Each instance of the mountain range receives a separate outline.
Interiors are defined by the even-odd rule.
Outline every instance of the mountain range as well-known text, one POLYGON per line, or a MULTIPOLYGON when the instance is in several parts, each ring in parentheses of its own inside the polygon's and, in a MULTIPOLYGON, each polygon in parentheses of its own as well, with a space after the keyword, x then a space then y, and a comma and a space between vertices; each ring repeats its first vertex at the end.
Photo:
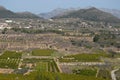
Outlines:
POLYGON ((68 13, 69 14, 65 14, 61 16, 61 15, 53 17, 53 19, 55 18, 59 19, 57 18, 79 18, 84 20, 95 21, 109 22, 112 23, 119 23, 120 21, 120 19, 116 17, 111 14, 100 10, 94 7, 87 9, 82 9, 68 13))
MULTIPOLYGON (((37 15, 46 19, 49 19, 53 17, 58 16, 64 15, 69 13, 72 12, 82 9, 82 8, 72 8, 66 9, 58 8, 50 12, 46 13, 41 13, 37 15)), ((116 17, 120 18, 120 10, 113 9, 101 8, 97 8, 100 10, 105 12, 110 13, 116 17)), ((86 7, 88 8, 83 8, 84 9, 88 9, 93 7, 86 7)))
POLYGON ((0 7, 0 18, 42 18, 40 19, 45 18, 45 19, 56 18, 71 18, 69 17, 74 18, 80 18, 86 20, 98 21, 113 22, 120 22, 120 19, 117 18, 120 18, 120 12, 119 10, 103 9, 105 8, 98 9, 94 7, 84 9, 78 8, 63 9, 59 8, 47 13, 43 13, 36 15, 38 14, 34 14, 29 12, 20 12, 16 13, 5 8, 1 6, 0 7))

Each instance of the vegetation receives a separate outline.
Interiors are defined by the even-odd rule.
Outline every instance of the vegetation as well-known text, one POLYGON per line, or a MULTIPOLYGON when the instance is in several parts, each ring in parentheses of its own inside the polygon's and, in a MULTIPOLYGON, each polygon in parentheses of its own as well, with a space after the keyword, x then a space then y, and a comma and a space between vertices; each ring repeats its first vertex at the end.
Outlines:
POLYGON ((0 18, 40 18, 36 15, 31 13, 20 13, 22 14, 18 13, 15 13, 11 11, 4 8, 5 9, 1 9, 0 12, 0 18))
POLYGON ((19 63, 21 58, 22 53, 13 51, 5 51, 0 57, 0 68, 10 68, 14 69, 18 68, 19 63))
POLYGON ((47 69, 48 67, 48 63, 46 62, 38 62, 37 64, 36 62, 36 67, 34 68, 38 71, 45 72, 49 69, 47 69))
POLYGON ((84 62, 97 62, 101 61, 100 58, 103 57, 107 57, 107 55, 105 54, 101 54, 97 53, 99 54, 79 54, 67 56, 63 56, 65 57, 59 59, 61 63, 62 62, 79 62, 77 61, 84 62))
POLYGON ((20 59, 21 58, 22 54, 21 52, 11 51, 5 51, 0 57, 0 59, 20 59))
POLYGON ((33 34, 46 33, 51 33, 49 32, 54 33, 64 35, 66 34, 62 31, 56 30, 48 30, 44 29, 46 30, 36 29, 31 29, 19 28, 13 28, 10 30, 14 30, 16 32, 26 33, 33 34))
MULTIPOLYGON (((47 72, 59 72, 59 70, 56 64, 53 60, 54 59, 24 59, 23 62, 25 64, 29 63, 37 65, 32 68, 36 70, 38 70, 36 71, 47 72)), ((24 67, 25 67, 25 66, 24 65, 24 67)))
MULTIPOLYGON (((74 11, 62 16, 56 17, 57 19, 44 19, 40 19, 35 15, 27 12, 23 13, 15 13, 6 9, 2 8, 4 9, 0 9, 0 21, 1 29, 0 34, 1 32, 0 39, 0 73, 2 73, 2 70, 5 69, 4 74, 0 74, 0 80, 111 80, 111 78, 110 71, 115 68, 119 67, 119 60, 120 56, 119 52, 120 46, 120 37, 119 33, 120 23, 120 19, 117 18, 108 13, 99 10, 95 8, 86 9, 82 9, 77 11, 74 11), (14 70, 13 72, 9 74, 9 70, 7 69, 14 70), (9 50, 16 50, 14 51, 5 51, 6 49, 9 50), (60 73, 59 68, 61 68, 61 69, 63 73, 60 73), (23 52, 16 52, 18 51, 25 51, 23 52), (75 53, 79 53, 80 54, 73 54, 75 53), (29 18, 34 18, 32 19, 27 19, 29 18), (57 18, 62 18, 61 20, 57 18), (44 49, 40 49, 43 48, 44 46, 44 49)), ((120 71, 118 71, 114 74, 116 74, 118 80, 119 80, 120 76, 120 71)))
POLYGON ((117 80, 120 80, 120 69, 114 74, 116 74, 117 80))
POLYGON ((89 41, 81 40, 71 40, 72 45, 80 47, 84 47, 90 49, 94 47, 96 47, 99 46, 94 43, 89 41))
POLYGON ((77 69, 73 70, 73 73, 86 76, 96 76, 97 70, 95 69, 78 69, 76 70, 77 69))
POLYGON ((115 22, 116 23, 117 21, 117 24, 120 20, 112 15, 108 13, 101 11, 100 10, 93 7, 94 8, 84 9, 83 9, 66 14, 68 15, 57 16, 53 18, 80 18, 85 20, 94 21, 98 21, 109 22, 113 22, 111 23, 115 22))
POLYGON ((43 62, 48 62, 53 60, 51 59, 39 59, 33 58, 31 59, 25 59, 24 58, 23 63, 34 63, 42 61, 43 62))
POLYGON ((111 78, 110 71, 106 69, 100 69, 97 77, 100 77, 107 80, 111 80, 111 78))
POLYGON ((33 56, 51 56, 55 51, 56 50, 48 49, 36 49, 38 50, 33 50, 32 53, 33 56))
POLYGON ((102 47, 107 47, 111 46, 118 47, 119 43, 115 41, 119 40, 116 34, 111 33, 106 31, 107 32, 103 32, 98 35, 98 34, 94 36, 93 41, 97 43, 102 47))
POLYGON ((72 74, 64 74, 56 73, 42 72, 43 73, 39 72, 33 72, 28 75, 22 76, 24 75, 18 74, 0 74, 1 77, 0 78, 2 80, 9 80, 7 79, 12 80, 17 80, 15 79, 22 80, 87 80, 85 79, 90 80, 109 80, 109 79, 95 78, 97 77, 89 76, 78 75, 72 74))
POLYGON ((20 59, 0 59, 0 68, 9 68, 14 69, 18 68, 19 63, 20 61, 20 59))
POLYGON ((7 30, 7 28, 5 28, 2 30, 2 34, 5 34, 7 30))

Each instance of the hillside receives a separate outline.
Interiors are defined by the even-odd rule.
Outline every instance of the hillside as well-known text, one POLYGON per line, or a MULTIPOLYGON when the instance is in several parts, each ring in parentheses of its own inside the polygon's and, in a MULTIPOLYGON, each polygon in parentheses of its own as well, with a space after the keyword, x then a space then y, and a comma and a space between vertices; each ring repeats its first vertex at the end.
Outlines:
POLYGON ((120 22, 120 19, 119 19, 111 14, 106 12, 104 12, 96 8, 92 7, 93 8, 86 9, 82 9, 72 12, 71 12, 67 14, 66 15, 53 17, 54 18, 80 18, 84 20, 96 21, 100 21, 107 22, 116 23, 120 22))
POLYGON ((36 15, 31 13, 26 12, 28 13, 16 13, 9 10, 1 6, 0 7, 0 18, 40 18, 36 15))
POLYGON ((20 12, 15 14, 19 15, 19 17, 24 18, 40 18, 40 17, 32 13, 28 12, 20 12))
POLYGON ((0 7, 0 18, 11 18, 18 17, 18 15, 11 11, 4 8, 5 7, 0 7))
POLYGON ((46 19, 49 19, 56 16, 61 16, 69 13, 74 11, 79 10, 77 8, 73 8, 67 9, 58 8, 56 9, 46 13, 41 13, 37 15, 46 19))
POLYGON ((115 16, 119 18, 120 18, 120 10, 114 9, 110 9, 103 8, 99 9, 102 10, 102 11, 110 13, 115 16))

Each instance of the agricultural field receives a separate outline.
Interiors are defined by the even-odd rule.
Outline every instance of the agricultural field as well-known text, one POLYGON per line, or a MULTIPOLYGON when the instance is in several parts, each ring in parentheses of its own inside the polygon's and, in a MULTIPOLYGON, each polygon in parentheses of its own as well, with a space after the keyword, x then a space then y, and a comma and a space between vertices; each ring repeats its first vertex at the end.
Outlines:
POLYGON ((102 57, 107 57, 107 55, 105 54, 75 54, 77 55, 73 55, 65 56, 59 59, 60 62, 100 62, 102 57))
MULTIPOLYGON (((76 75, 74 74, 65 74, 61 73, 63 74, 59 73, 55 73, 45 72, 41 72, 35 71, 37 72, 33 72, 28 75, 22 76, 24 75, 16 74, 10 74, 4 75, 6 74, 0 74, 1 78, 0 76, 0 80, 9 80, 7 79, 12 80, 105 80, 107 79, 98 78, 91 76, 76 75)), ((109 80, 108 78, 107 80, 109 80)))
POLYGON ((95 69, 77 69, 73 70, 74 75, 75 74, 87 76, 96 76, 97 70, 95 69))
MULTIPOLYGON (((111 80, 110 76, 110 72, 109 70, 99 70, 99 69, 100 68, 96 65, 86 66, 88 65, 62 65, 62 67, 59 65, 57 65, 57 61, 59 64, 66 63, 70 63, 72 64, 82 62, 102 62, 104 61, 100 59, 103 58, 109 58, 109 55, 107 54, 101 53, 85 54, 81 54, 69 55, 58 58, 54 56, 54 58, 23 58, 22 55, 23 57, 25 53, 21 52, 9 51, 5 51, 0 57, 0 68, 10 69, 14 69, 15 71, 11 74, 6 74, 8 75, 2 74, 0 74, 0 80, 8 80, 9 77, 9 80, 17 80, 15 79, 22 80, 39 80, 37 79, 44 80, 87 80, 111 80), (58 66, 62 69, 62 73, 60 73, 60 68, 59 70, 58 66), (26 73, 30 71, 33 71, 27 74, 26 73), (23 73, 19 73, 23 71, 23 73), (98 73, 98 70, 100 71, 98 73), (21 68, 20 70, 18 69, 21 68), (20 64, 21 62, 21 66, 20 64), (97 78, 96 76, 97 74, 97 78), (5 77, 6 76, 8 77, 5 77)), ((43 49, 41 50, 33 50, 30 56, 34 56, 38 57, 45 56, 52 56, 58 51, 47 49, 43 49)))
POLYGON ((33 65, 32 69, 35 70, 45 72, 59 72, 59 69, 58 69, 56 64, 54 60, 52 59, 24 59, 23 61, 23 65, 20 67, 25 68, 27 64, 29 64, 33 65))
POLYGON ((20 61, 20 59, 0 59, 0 68, 9 68, 14 69, 18 68, 19 63, 20 61))
POLYGON ((22 53, 13 51, 5 51, 0 57, 0 68, 7 68, 14 69, 18 68, 19 63, 22 55, 22 53))
POLYGON ((56 52, 55 50, 49 49, 36 49, 38 50, 33 50, 31 54, 33 55, 31 56, 50 56, 56 52))
POLYGON ((37 64, 36 62, 35 70, 43 72, 45 72, 49 69, 47 69, 48 67, 48 63, 46 62, 38 62, 37 64))
POLYGON ((20 59, 22 55, 22 53, 21 52, 11 51, 5 51, 0 57, 0 59, 9 59, 7 58, 16 59, 20 59))

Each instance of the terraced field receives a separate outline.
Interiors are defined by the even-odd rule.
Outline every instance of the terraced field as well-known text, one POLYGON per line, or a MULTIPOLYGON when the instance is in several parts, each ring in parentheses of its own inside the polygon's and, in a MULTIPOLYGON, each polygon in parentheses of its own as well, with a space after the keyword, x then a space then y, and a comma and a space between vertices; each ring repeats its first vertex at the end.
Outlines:
POLYGON ((7 58, 11 59, 9 58, 14 59, 20 59, 22 55, 22 53, 21 52, 11 51, 5 51, 0 57, 0 59, 9 59, 7 58))
POLYGON ((53 59, 25 59, 24 61, 23 59, 23 64, 33 64, 34 65, 35 63, 35 67, 32 68, 35 70, 45 72, 59 72, 59 70, 56 65, 56 64, 53 59))
POLYGON ((24 75, 16 74, 10 74, 4 75, 6 74, 0 74, 0 80, 9 80, 7 79, 12 80, 108 80, 106 79, 98 78, 91 76, 86 76, 71 74, 64 74, 56 73, 44 72, 40 73, 42 72, 33 72, 28 75, 22 76, 24 75))
POLYGON ((14 69, 18 68, 19 63, 22 55, 23 54, 19 52, 9 51, 5 51, 0 57, 0 68, 9 68, 14 69))
POLYGON ((77 55, 73 55, 65 56, 59 59, 61 63, 62 62, 100 62, 102 60, 99 58, 103 57, 107 57, 107 55, 105 54, 75 54, 77 55))
POLYGON ((14 69, 18 68, 18 67, 20 60, 21 59, 0 59, 0 68, 10 68, 14 69))
POLYGON ((32 56, 51 56, 53 54, 55 54, 53 53, 57 51, 50 49, 36 49, 38 50, 33 50, 32 52, 32 56))
MULTIPOLYGON (((68 63, 73 64, 71 63, 86 62, 102 62, 101 58, 108 57, 110 57, 106 54, 102 54, 104 53, 99 54, 93 53, 95 54, 80 54, 64 56, 59 58, 53 57, 53 53, 54 55, 56 51, 54 50, 47 49, 43 49, 41 50, 33 50, 32 53, 28 53, 32 55, 28 55, 30 56, 34 56, 38 57, 45 56, 51 56, 51 58, 24 58, 22 57, 24 53, 20 52, 10 51, 5 51, 0 57, 0 68, 6 69, 10 68, 8 69, 20 70, 17 68, 21 68, 21 70, 24 69, 22 70, 26 69, 26 72, 21 74, 17 73, 18 74, 14 74, 14 72, 11 74, 3 75, 5 74, 0 74, 0 80, 34 80, 109 80, 111 79, 108 71, 100 70, 98 74, 98 77, 96 77, 97 72, 98 68, 98 66, 92 66, 94 65, 89 66, 85 65, 73 65, 69 66, 65 65, 63 66, 66 66, 66 70, 65 68, 66 71, 68 67, 69 69, 70 67, 71 73, 67 74, 63 72, 64 73, 60 73, 60 69, 58 67, 57 63, 61 64, 64 63, 68 63), (25 73, 29 72, 31 70, 33 71, 31 72, 26 75, 25 73), (21 66, 20 64, 21 62, 21 66), (87 68, 88 67, 90 68, 87 68)), ((63 70, 65 69, 60 68, 63 70)))

